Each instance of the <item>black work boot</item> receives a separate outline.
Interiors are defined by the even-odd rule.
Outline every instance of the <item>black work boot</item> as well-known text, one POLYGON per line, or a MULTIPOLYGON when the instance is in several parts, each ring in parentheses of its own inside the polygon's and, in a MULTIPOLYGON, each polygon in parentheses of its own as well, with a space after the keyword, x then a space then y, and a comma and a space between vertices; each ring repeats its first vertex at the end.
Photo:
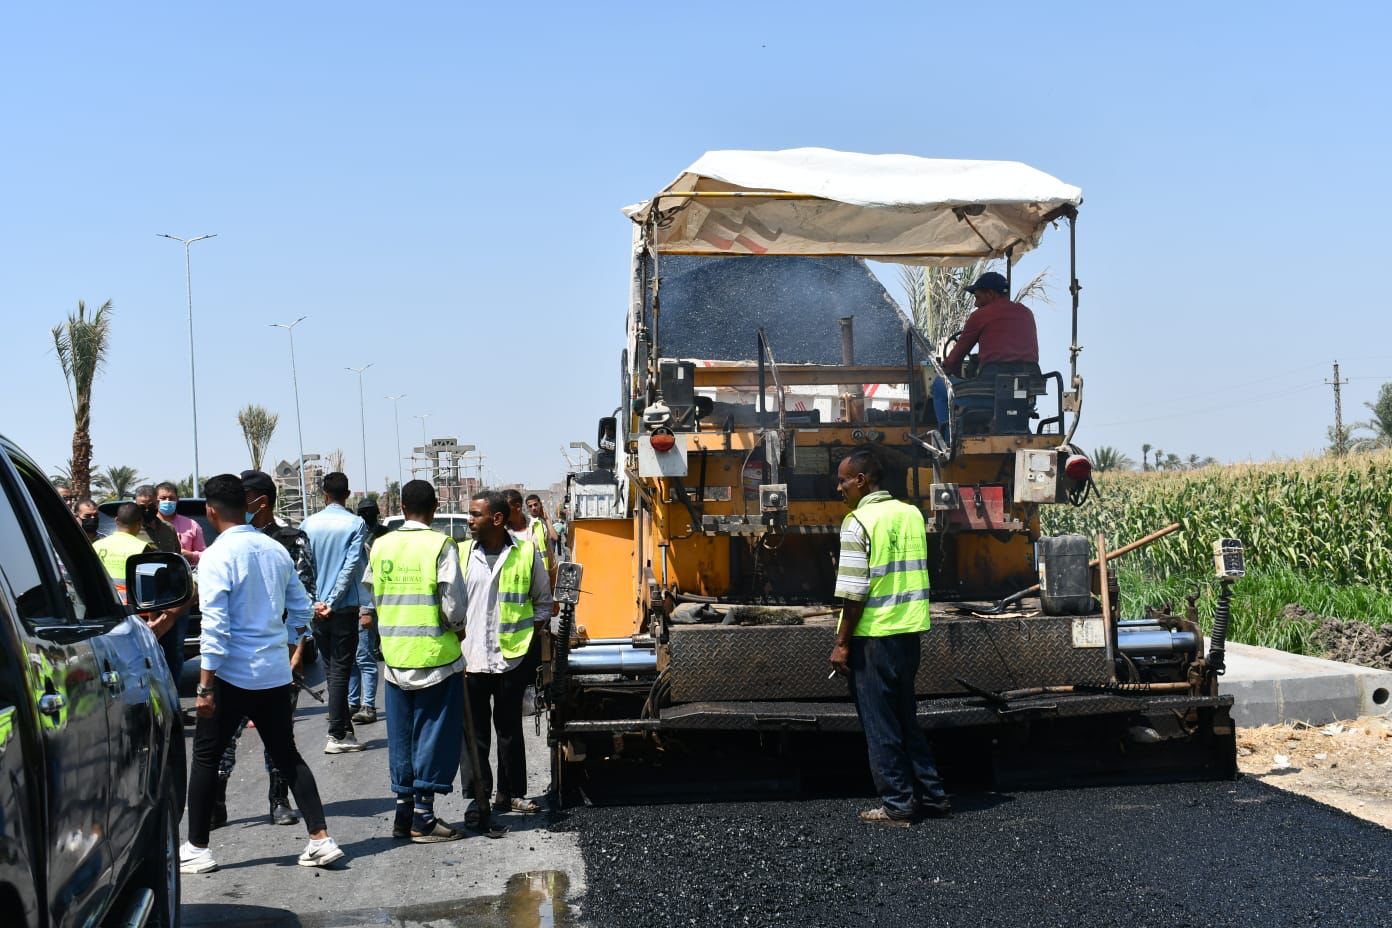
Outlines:
POLYGON ((270 807, 270 819, 273 824, 280 825, 292 825, 298 821, 298 816, 289 806, 288 784, 277 773, 273 772, 270 775, 270 782, 268 799, 270 807))
POLYGON ((215 782, 210 827, 214 829, 221 827, 227 823, 228 819, 226 800, 227 780, 219 776, 215 782))

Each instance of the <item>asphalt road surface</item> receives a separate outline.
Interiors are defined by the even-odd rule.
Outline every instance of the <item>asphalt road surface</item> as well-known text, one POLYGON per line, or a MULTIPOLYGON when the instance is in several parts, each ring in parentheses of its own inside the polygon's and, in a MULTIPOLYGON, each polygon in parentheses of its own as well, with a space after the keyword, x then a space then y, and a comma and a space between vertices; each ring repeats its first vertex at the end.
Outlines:
MULTIPOLYGON (((578 808, 554 816, 501 816, 513 831, 498 841, 475 836, 447 844, 417 846, 390 839, 392 804, 386 773, 385 722, 358 728, 369 749, 359 754, 325 756, 323 708, 305 700, 297 716, 296 737, 324 796, 331 832, 348 853, 344 862, 325 872, 293 863, 305 841, 304 827, 268 824, 259 738, 247 733, 229 792, 231 823, 211 836, 219 872, 183 878, 186 925, 331 926, 617 926, 874 926, 1164 926, 1392 926, 1392 832, 1254 781, 958 795, 956 817, 899 830, 860 825, 854 811, 871 803, 864 797, 791 801, 578 808)), ((538 793, 548 780, 543 739, 535 736, 528 719, 530 787, 538 793)), ((457 792, 436 802, 446 820, 462 820, 465 801, 457 792)))
MULTIPOLYGON (((262 746, 252 728, 243 735, 228 792, 229 824, 212 832, 210 846, 220 869, 210 874, 182 876, 184 925, 328 928, 357 925, 488 927, 566 924, 566 899, 584 893, 583 867, 575 834, 549 832, 546 814, 497 816, 511 831, 496 841, 477 835, 442 844, 418 845, 390 838, 394 799, 389 788, 385 721, 356 727, 366 750, 353 754, 325 755, 326 715, 324 708, 302 693, 295 723, 296 744, 315 775, 331 834, 347 853, 344 860, 323 871, 295 864, 307 840, 304 825, 276 826, 269 823, 262 746)), ((537 737, 527 717, 529 789, 540 794, 550 778, 544 737, 537 737)), ((462 823, 467 802, 457 791, 436 799, 436 813, 447 821, 462 823)), ((314 664, 310 679, 322 688, 322 664, 314 664)))

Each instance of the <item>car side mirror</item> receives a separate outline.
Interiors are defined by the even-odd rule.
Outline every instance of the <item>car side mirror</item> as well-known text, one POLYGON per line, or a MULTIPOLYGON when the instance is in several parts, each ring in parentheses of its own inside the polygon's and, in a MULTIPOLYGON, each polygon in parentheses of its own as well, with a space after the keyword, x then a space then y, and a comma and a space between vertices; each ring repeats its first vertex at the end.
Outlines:
POLYGON ((163 552, 151 552, 131 556, 126 563, 126 585, 128 605, 136 612, 159 611, 180 606, 192 596, 192 578, 189 566, 181 555, 163 552))

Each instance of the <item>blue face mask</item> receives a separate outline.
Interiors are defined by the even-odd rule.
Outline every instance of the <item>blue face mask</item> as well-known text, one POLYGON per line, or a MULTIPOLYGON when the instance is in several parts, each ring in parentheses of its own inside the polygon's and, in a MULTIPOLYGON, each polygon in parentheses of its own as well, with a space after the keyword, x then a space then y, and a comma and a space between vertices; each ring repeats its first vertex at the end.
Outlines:
POLYGON ((158 510, 161 515, 168 517, 175 514, 177 505, 176 501, 165 500, 158 503, 158 510))
POLYGON ((245 520, 247 524, 251 524, 254 519, 254 514, 251 512, 247 512, 245 515, 245 520))

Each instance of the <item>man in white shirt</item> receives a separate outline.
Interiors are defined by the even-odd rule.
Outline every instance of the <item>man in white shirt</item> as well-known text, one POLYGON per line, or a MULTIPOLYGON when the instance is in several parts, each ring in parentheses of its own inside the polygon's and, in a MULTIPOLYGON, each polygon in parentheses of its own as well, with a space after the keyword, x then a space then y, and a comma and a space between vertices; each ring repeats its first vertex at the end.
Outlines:
MULTIPOLYGON (((490 746, 490 718, 498 736, 498 774, 493 806, 501 811, 536 812, 539 805, 526 798, 526 766, 522 724, 522 706, 525 690, 534 677, 541 636, 534 631, 547 626, 552 610, 551 588, 540 550, 528 536, 520 540, 510 534, 506 521, 511 510, 505 495, 487 489, 475 494, 470 504, 469 515, 472 539, 461 546, 460 558, 465 573, 467 625, 463 645, 468 674, 466 684, 482 769, 485 792, 491 791, 495 782, 487 763, 490 746)), ((474 826, 480 812, 471 804, 465 823, 474 826)), ((472 796, 472 770, 468 772, 465 793, 472 796)))
POLYGON ((293 735, 290 693, 293 683, 286 641, 286 621, 308 626, 313 606, 285 548, 249 524, 244 485, 238 476, 226 474, 209 479, 205 486, 208 518, 219 535, 200 560, 199 599, 202 616, 200 680, 197 689, 197 716, 188 793, 188 840, 180 849, 180 872, 205 873, 217 868, 208 845, 219 759, 243 717, 250 718, 301 810, 311 840, 297 861, 301 866, 324 867, 342 858, 344 854, 327 832, 323 808, 314 778, 297 749, 293 735))

